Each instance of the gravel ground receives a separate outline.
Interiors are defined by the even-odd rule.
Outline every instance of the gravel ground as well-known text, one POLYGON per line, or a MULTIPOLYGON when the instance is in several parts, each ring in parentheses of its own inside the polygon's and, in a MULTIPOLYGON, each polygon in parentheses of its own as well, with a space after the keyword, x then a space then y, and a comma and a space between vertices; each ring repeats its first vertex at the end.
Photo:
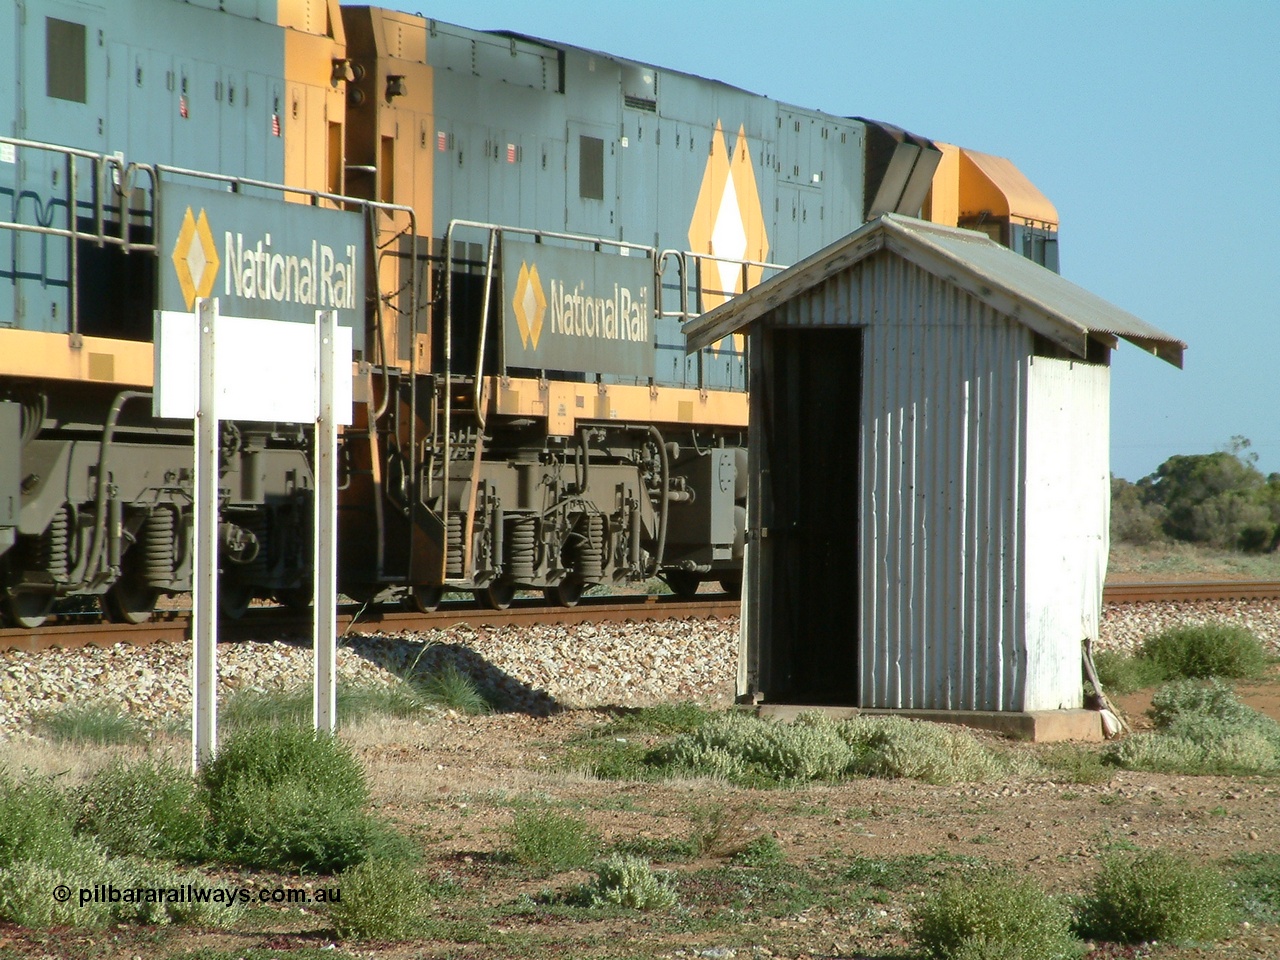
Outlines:
MULTIPOLYGON (((730 701, 736 673, 737 619, 532 627, 478 630, 463 626, 418 634, 346 637, 338 659, 339 677, 350 682, 384 682, 411 668, 428 671, 451 661, 482 683, 497 688, 514 707, 538 715, 549 713, 557 706, 642 705, 665 700, 697 700, 716 704, 730 701)), ((115 703, 141 719, 151 721, 181 717, 190 704, 190 652, 184 644, 136 648, 121 644, 109 648, 0 653, 0 738, 23 733, 34 715, 75 702, 115 703)), ((1280 601, 1253 601, 1127 604, 1105 608, 1099 649, 1131 649, 1144 635, 1173 625, 1226 619, 1249 627, 1280 657, 1280 601)), ((220 698, 242 689, 281 690, 311 683, 310 642, 288 643, 276 640, 219 646, 220 698)))

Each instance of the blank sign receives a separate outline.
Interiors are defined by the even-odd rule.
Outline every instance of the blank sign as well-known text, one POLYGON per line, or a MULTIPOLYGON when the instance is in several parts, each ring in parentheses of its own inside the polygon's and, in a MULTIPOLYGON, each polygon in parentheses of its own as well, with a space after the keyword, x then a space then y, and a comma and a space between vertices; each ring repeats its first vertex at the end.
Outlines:
MULTIPOLYGON (((219 315, 215 327, 216 413, 220 419, 313 423, 318 415, 318 381, 316 327, 312 324, 219 315)), ((154 415, 164 418, 192 420, 198 407, 198 342, 195 315, 161 310, 156 323, 154 415)), ((352 421, 352 378, 339 374, 333 385, 336 423, 348 426, 352 421)), ((352 355, 352 330, 348 327, 336 327, 335 371, 349 371, 352 355)))

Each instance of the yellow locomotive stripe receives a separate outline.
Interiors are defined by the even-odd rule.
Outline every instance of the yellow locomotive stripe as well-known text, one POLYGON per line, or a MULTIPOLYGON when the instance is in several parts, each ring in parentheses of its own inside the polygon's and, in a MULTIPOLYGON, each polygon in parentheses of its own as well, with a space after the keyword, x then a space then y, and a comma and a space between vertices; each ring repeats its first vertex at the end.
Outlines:
POLYGON ((147 387, 153 384, 153 345, 149 342, 142 342, 14 329, 0 329, 0 376, 11 376, 73 381, 98 382, 147 387))
POLYGON ((496 415, 546 418, 548 434, 571 436, 578 420, 668 424, 690 424, 708 427, 747 428, 748 394, 742 392, 706 391, 686 388, 588 384, 569 382, 490 378, 487 391, 496 415))

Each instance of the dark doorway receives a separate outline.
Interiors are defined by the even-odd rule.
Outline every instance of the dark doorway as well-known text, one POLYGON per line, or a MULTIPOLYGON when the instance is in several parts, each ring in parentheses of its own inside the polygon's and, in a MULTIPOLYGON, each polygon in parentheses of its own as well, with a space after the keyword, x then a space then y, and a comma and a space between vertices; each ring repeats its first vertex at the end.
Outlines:
POLYGON ((766 395, 768 430, 763 446, 771 493, 764 510, 769 546, 764 555, 766 584, 772 584, 767 646, 762 651, 762 690, 769 701, 857 706, 859 697, 859 582, 858 577, 859 485, 858 454, 864 333, 859 327, 825 329, 777 329, 769 331, 766 395))

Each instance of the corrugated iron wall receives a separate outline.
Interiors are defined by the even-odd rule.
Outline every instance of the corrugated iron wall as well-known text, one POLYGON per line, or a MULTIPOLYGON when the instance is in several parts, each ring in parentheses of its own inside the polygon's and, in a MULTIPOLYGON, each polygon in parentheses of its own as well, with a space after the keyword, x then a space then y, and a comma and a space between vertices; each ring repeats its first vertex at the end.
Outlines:
POLYGON ((888 253, 880 253, 779 308, 770 321, 783 326, 815 326, 866 321, 859 486, 864 518, 860 533, 858 575, 862 596, 860 705, 875 708, 1023 710, 1027 680, 1021 559, 1024 397, 1033 335, 945 282, 888 253))

